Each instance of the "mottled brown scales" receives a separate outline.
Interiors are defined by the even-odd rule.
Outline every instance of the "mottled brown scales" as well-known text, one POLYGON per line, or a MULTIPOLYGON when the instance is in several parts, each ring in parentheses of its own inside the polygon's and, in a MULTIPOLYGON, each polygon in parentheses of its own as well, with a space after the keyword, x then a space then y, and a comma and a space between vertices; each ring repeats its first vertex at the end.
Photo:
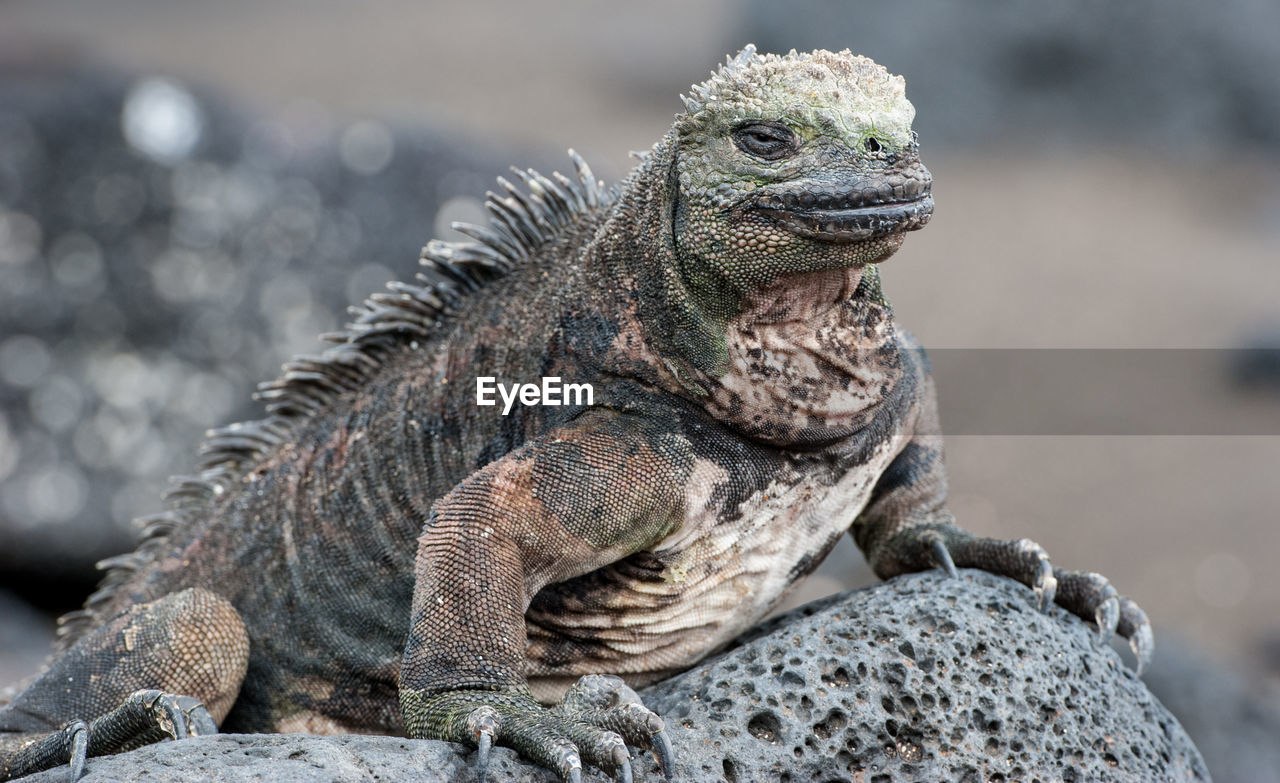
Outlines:
POLYGON ((1110 633, 1118 627, 1145 662, 1152 642, 1143 614, 1097 575, 1053 570, 1036 544, 977 539, 954 526, 949 513, 932 387, 923 355, 895 325, 875 268, 932 215, 931 178, 920 159, 901 79, 849 52, 758 56, 749 46, 686 98, 687 110, 619 187, 607 193, 578 158, 576 178, 521 172, 491 197, 489 227, 463 226, 472 243, 429 243, 418 280, 376 295, 324 356, 298 358, 261 391, 268 417, 211 432, 198 476, 178 480, 136 552, 108 561, 103 587, 63 623, 58 652, 45 672, 0 713, 0 780, 70 761, 75 778, 88 758, 159 739, 217 731, 377 732, 446 739, 475 745, 482 779, 491 745, 504 744, 576 781, 586 763, 631 779, 629 746, 653 750, 669 774, 674 764, 664 725, 623 687, 661 679, 723 646, 769 611, 850 530, 879 575, 970 565, 1015 577, 1110 633), (593 386, 593 404, 477 406, 477 375, 511 386, 552 377, 593 386))

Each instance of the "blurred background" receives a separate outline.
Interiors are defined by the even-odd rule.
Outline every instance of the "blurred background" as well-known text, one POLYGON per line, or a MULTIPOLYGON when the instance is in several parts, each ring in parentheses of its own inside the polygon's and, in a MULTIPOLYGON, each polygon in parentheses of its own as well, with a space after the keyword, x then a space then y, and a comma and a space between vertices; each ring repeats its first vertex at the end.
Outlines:
MULTIPOLYGON (((1146 680, 1194 734, 1218 780, 1280 780, 1280 569, 1280 183, 1280 6, 1265 0, 1020 3, 652 2, 646 4, 291 0, 0 0, 0 684, 32 674, 46 652, 54 615, 77 606, 96 580, 92 562, 132 547, 131 518, 158 510, 166 476, 190 471, 205 428, 258 415, 248 396, 292 354, 322 349, 315 335, 340 327, 346 309, 390 280, 412 277, 419 248, 455 220, 481 220, 483 192, 508 165, 567 168, 566 147, 581 151, 610 183, 668 129, 680 93, 748 41, 767 51, 852 48, 906 77, 926 162, 935 175, 936 218, 882 268, 898 317, 937 357, 955 515, 977 534, 1038 539, 1061 566, 1099 570, 1146 609, 1157 629, 1156 665, 1146 680), (1133 387, 1116 381, 1129 365, 1159 366, 1133 387), (1103 400, 1065 417, 1061 411, 1087 393, 1103 400)), ((792 604, 874 579, 849 541, 793 597, 792 604)))

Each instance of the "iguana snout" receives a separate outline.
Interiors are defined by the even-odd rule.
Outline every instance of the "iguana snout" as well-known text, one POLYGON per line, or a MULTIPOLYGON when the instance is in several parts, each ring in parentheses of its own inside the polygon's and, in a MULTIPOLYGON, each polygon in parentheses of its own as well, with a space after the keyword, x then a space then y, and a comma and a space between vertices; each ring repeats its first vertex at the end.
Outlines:
POLYGON ((808 179, 790 182, 758 192, 743 205, 742 209, 763 215, 779 226, 804 238, 835 243, 858 242, 923 227, 932 215, 931 175, 917 160, 914 165, 841 181, 808 179))

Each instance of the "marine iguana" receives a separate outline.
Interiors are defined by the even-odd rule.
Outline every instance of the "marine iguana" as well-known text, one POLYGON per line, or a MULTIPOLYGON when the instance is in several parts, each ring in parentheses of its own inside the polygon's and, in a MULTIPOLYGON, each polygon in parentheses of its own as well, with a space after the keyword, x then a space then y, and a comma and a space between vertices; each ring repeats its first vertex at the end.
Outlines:
POLYGON ((978 538, 957 527, 949 511, 933 387, 923 355, 893 321, 876 268, 932 215, 931 176, 921 162, 903 80, 850 51, 761 56, 749 45, 685 97, 686 110, 619 187, 607 191, 575 154, 576 178, 517 170, 524 188, 500 178, 489 227, 459 226, 471 242, 427 244, 420 279, 372 296, 324 356, 298 358, 261 391, 267 418, 211 431, 199 475, 175 480, 165 512, 150 519, 138 551, 105 561, 103 586, 61 624, 57 656, 0 716, 0 779, 69 762, 77 779, 89 758, 169 737, 229 731, 381 732, 474 745, 482 781, 492 744, 504 744, 573 781, 586 763, 631 780, 629 745, 652 750, 669 776, 674 760, 661 718, 627 696, 628 690, 690 666, 766 614, 849 530, 879 577, 935 568, 975 567, 1016 579, 1033 588, 1042 608, 1054 603, 1129 639, 1141 666, 1151 656, 1152 634, 1143 612, 1096 574, 1056 569, 1034 542, 978 538), (594 399, 555 406, 478 406, 477 377, 518 384, 553 377, 592 386, 594 399))

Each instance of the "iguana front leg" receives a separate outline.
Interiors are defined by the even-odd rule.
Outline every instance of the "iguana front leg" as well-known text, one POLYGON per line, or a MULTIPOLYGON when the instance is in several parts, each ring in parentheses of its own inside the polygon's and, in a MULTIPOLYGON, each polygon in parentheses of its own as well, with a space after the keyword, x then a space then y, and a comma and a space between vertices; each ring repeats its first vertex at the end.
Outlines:
POLYGON ((638 417, 597 408, 474 473, 436 503, 419 541, 410 631, 400 674, 400 700, 409 736, 439 738, 477 746, 480 780, 484 779, 489 746, 503 743, 570 780, 579 780, 583 762, 614 771, 622 781, 631 779, 627 744, 654 749, 668 774, 673 762, 661 719, 642 706, 617 700, 617 678, 584 677, 559 706, 548 709, 534 701, 525 678, 525 612, 533 596, 545 585, 589 572, 660 542, 682 519, 683 490, 693 458, 685 439, 638 417))
POLYGON ((956 526, 946 504, 946 481, 932 383, 926 379, 915 430, 921 434, 913 437, 880 477, 869 503, 853 526, 853 536, 877 575, 884 579, 900 574, 940 567, 955 575, 957 567, 972 567, 1016 579, 1032 588, 1042 610, 1055 603, 1073 614, 1097 624, 1099 642, 1107 642, 1116 632, 1128 641, 1135 656, 1139 674, 1150 661, 1155 644, 1148 619, 1136 603, 1120 595, 1101 574, 1053 568, 1045 549, 1030 539, 1006 540, 977 537, 956 526))

